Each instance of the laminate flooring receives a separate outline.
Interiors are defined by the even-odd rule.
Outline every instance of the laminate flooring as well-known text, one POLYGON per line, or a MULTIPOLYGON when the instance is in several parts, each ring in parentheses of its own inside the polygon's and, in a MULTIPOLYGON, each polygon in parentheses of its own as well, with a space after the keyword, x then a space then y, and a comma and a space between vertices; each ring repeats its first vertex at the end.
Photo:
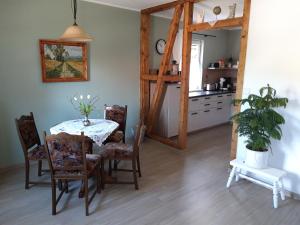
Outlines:
MULTIPOLYGON (((100 195, 96 195, 90 207, 91 215, 86 217, 84 211, 84 200, 78 198, 79 183, 71 183, 69 194, 64 194, 58 206, 58 213, 55 217, 51 215, 51 191, 49 186, 33 186, 28 190, 24 190, 24 168, 13 169, 8 172, 0 174, 0 225, 90 225, 94 224, 105 225, 300 225, 300 202, 289 198, 284 201, 279 201, 279 209, 272 209, 272 192, 264 188, 244 180, 234 183, 229 190, 225 188, 229 170, 228 166, 230 149, 231 125, 225 125, 189 135, 188 149, 184 151, 177 150, 149 139, 145 140, 141 152, 142 176, 139 180, 140 190, 136 191, 132 185, 107 185, 100 195)), ((118 179, 131 179, 131 175, 119 172, 118 179)), ((129 166, 123 163, 124 167, 129 166)))

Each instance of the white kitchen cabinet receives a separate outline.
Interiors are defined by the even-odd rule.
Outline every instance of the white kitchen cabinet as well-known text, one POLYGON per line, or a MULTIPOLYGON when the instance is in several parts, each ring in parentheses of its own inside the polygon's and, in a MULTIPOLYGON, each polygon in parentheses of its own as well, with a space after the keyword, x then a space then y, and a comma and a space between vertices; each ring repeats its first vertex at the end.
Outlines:
MULTIPOLYGON (((167 137, 170 137, 178 135, 179 116, 180 98, 180 84, 169 84, 167 87, 165 98, 162 107, 159 118, 158 123, 155 130, 157 133, 167 137)), ((150 94, 151 98, 150 98, 152 101, 153 94, 155 90, 156 84, 157 83, 151 83, 150 88, 150 94)))
MULTIPOLYGON (((232 106, 231 106, 233 95, 232 93, 224 93, 226 94, 211 95, 207 96, 195 97, 189 99, 188 120, 188 132, 191 132, 225 123, 229 122, 230 118, 232 114, 232 106)), ((166 95, 162 107, 160 114, 158 123, 155 130, 159 134, 168 137, 172 137, 178 135, 179 116, 180 98, 180 84, 170 84, 167 86, 166 95)), ((155 83, 152 83, 150 88, 151 100, 155 89, 155 83)))

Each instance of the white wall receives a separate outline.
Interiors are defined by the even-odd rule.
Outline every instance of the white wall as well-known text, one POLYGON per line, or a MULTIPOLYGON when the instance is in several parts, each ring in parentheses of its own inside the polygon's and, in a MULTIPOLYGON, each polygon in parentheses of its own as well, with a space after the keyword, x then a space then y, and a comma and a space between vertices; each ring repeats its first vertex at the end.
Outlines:
MULTIPOLYGON (((246 64, 244 90, 244 96, 250 92, 256 92, 262 86, 268 83, 275 88, 280 96, 289 97, 289 103, 287 109, 281 110, 286 120, 286 124, 283 127, 283 140, 274 142, 272 146, 273 150, 273 154, 271 155, 270 164, 275 167, 283 169, 289 172, 289 177, 283 182, 288 190, 300 194, 300 98, 300 90, 299 86, 300 82, 300 21, 299 17, 300 13, 300 1, 294 0, 281 1, 279 0, 252 0, 247 57, 246 64)), ((238 158, 242 158, 244 154, 244 144, 240 138, 238 149, 238 158)))

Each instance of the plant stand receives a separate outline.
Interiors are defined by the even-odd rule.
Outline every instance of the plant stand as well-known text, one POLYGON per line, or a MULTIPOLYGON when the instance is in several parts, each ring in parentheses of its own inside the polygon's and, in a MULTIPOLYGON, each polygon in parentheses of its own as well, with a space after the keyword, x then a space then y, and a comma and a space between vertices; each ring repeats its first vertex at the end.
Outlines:
POLYGON ((273 192, 273 207, 276 208, 278 207, 278 195, 280 194, 282 200, 285 200, 285 191, 283 186, 282 179, 287 174, 285 171, 274 168, 269 167, 264 169, 258 169, 249 167, 243 162, 241 162, 235 159, 230 162, 230 165, 233 166, 227 183, 227 188, 229 188, 234 177, 235 177, 236 182, 240 179, 238 178, 243 178, 262 186, 272 190, 273 192))

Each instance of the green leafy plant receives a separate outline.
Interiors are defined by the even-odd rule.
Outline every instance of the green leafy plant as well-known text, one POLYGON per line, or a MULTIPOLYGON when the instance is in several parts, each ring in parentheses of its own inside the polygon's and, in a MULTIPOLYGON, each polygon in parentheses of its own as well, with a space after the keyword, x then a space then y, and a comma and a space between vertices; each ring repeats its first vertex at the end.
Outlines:
POLYGON ((87 117, 92 113, 95 108, 95 104, 98 100, 98 98, 97 96, 92 98, 90 95, 88 95, 85 97, 82 95, 78 96, 80 97, 74 96, 75 97, 71 98, 71 102, 75 109, 79 111, 80 113, 86 117, 87 117))
POLYGON ((281 140, 282 135, 282 131, 280 125, 286 123, 284 119, 280 114, 273 109, 276 108, 283 107, 285 108, 288 102, 288 98, 280 98, 276 97, 276 90, 271 87, 268 84, 267 87, 262 87, 259 92, 259 95, 251 94, 245 99, 238 99, 234 100, 234 105, 239 104, 243 105, 248 104, 249 108, 248 108, 241 112, 236 114, 232 117, 233 121, 237 123, 237 127, 236 132, 240 134, 238 135, 247 137, 246 144, 248 149, 255 151, 267 151, 270 146, 271 148, 271 139, 281 140))

